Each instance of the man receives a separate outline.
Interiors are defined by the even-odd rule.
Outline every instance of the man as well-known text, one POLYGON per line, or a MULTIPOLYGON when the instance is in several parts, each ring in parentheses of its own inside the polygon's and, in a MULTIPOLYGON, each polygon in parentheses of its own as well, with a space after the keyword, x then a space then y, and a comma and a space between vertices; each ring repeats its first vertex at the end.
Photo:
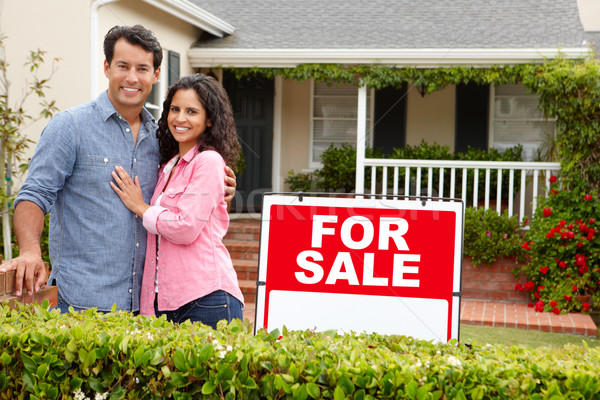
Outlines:
MULTIPOLYGON (((106 34, 104 44, 104 72, 109 81, 108 90, 94 100, 57 114, 45 128, 31 162, 27 179, 15 201, 14 226, 21 255, 3 266, 0 271, 16 270, 15 292, 19 296, 24 286, 29 294, 37 291, 46 281, 46 273, 41 256, 40 239, 44 223, 44 215, 52 211, 50 223, 50 254, 52 265, 49 283, 58 286, 58 307, 65 313, 70 305, 78 310, 96 307, 101 311, 110 311, 115 302, 119 310, 138 312, 142 273, 146 244, 146 233, 139 218, 126 208, 110 186, 111 174, 117 164, 123 166, 131 176, 138 176, 146 203, 150 201, 156 182, 160 158, 156 134, 157 124, 143 105, 153 86, 158 80, 163 49, 152 33, 140 25, 132 26, 115 26, 106 34)), ((235 179, 226 178, 227 183, 235 185, 235 179)))

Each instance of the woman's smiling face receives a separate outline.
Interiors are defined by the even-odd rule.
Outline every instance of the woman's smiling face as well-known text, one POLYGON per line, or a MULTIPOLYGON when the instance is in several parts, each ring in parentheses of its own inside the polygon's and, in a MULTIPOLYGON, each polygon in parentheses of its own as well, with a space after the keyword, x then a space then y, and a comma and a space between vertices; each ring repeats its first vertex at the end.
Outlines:
POLYGON ((195 91, 191 89, 181 89, 174 94, 170 106, 167 120, 170 132, 179 144, 180 155, 183 156, 196 145, 201 134, 205 131, 206 127, 211 127, 211 122, 206 117, 206 112, 195 91))

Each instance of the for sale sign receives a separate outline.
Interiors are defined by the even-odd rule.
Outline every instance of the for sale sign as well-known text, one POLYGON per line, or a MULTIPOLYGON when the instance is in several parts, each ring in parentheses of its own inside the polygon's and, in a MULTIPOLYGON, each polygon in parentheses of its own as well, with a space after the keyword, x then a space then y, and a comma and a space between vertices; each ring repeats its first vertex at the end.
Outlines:
POLYGON ((271 194, 264 197, 261 229, 257 305, 255 327, 274 328, 330 330, 409 335, 421 339, 445 342, 452 338, 458 338, 460 285, 460 271, 462 256, 463 207, 460 201, 380 199, 300 196, 271 194))

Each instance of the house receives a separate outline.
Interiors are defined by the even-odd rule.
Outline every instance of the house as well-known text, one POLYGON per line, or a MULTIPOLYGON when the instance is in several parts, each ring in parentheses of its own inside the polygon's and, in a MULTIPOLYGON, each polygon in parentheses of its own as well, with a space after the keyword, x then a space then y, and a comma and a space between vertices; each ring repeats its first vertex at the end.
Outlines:
MULTIPOLYGON (((454 151, 464 150, 469 146, 478 148, 505 147, 523 143, 526 159, 534 159, 537 147, 554 133, 554 124, 537 110, 537 97, 518 85, 452 85, 429 95, 413 81, 396 88, 364 89, 364 116, 358 112, 359 88, 354 85, 330 85, 310 79, 285 79, 280 75, 237 80, 234 71, 251 67, 268 68, 293 68, 302 64, 383 65, 422 68, 461 66, 485 67, 525 63, 556 57, 559 53, 568 58, 583 58, 600 42, 599 7, 591 0, 511 0, 499 2, 478 2, 471 0, 440 1, 376 0, 367 3, 354 0, 300 1, 265 0, 260 2, 192 0, 63 0, 48 2, 23 1, 2 3, 1 28, 8 35, 7 50, 9 60, 25 49, 40 47, 47 50, 49 56, 62 58, 48 96, 57 98, 59 108, 63 109, 94 97, 105 87, 102 65, 101 43, 103 34, 113 25, 141 23, 156 33, 166 51, 162 77, 147 106, 158 111, 161 96, 169 82, 179 75, 200 71, 213 74, 222 81, 231 98, 246 162, 246 170, 238 178, 237 208, 247 211, 257 210, 263 191, 286 191, 285 179, 289 171, 309 171, 319 167, 319 154, 332 143, 357 143, 357 119, 365 118, 366 145, 385 149, 426 141, 447 145, 454 151), (15 15, 27 15, 28 24, 23 24, 15 15)), ((26 132, 34 141, 42 128, 38 126, 26 132)))

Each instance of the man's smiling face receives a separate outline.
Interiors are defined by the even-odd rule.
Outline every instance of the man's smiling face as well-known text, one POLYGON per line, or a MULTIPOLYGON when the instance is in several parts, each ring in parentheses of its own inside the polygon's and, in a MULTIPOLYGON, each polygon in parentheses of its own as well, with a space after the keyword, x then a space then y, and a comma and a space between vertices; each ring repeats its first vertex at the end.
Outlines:
POLYGON ((115 44, 113 57, 110 66, 106 60, 104 66, 105 75, 109 79, 108 96, 110 100, 120 114, 125 115, 132 113, 139 113, 152 89, 152 85, 157 82, 161 68, 154 70, 153 65, 153 53, 145 50, 140 46, 131 44, 126 40, 121 37, 115 44))

